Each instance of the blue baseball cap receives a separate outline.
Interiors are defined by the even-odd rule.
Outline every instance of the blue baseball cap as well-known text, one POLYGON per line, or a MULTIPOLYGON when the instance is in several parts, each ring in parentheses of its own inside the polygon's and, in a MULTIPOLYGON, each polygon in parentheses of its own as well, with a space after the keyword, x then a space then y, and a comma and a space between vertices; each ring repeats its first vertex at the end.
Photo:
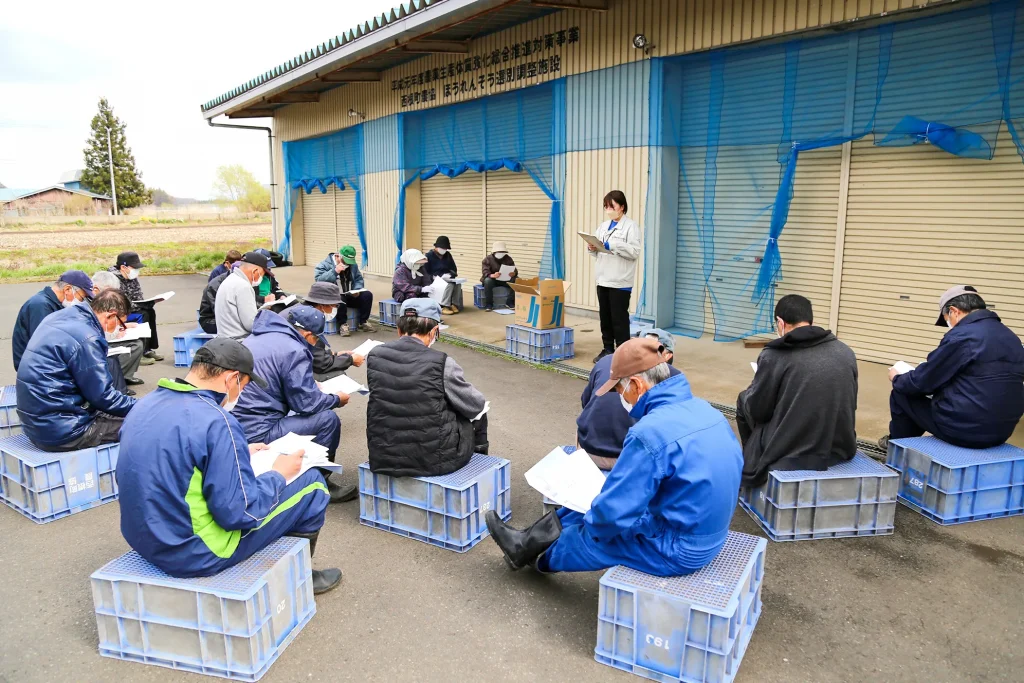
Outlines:
POLYGON ((672 335, 663 329, 657 328, 646 328, 641 330, 638 336, 642 337, 655 336, 658 338, 660 344, 668 351, 674 353, 674 339, 672 335))
POLYGON ((278 266, 272 259, 269 251, 265 249, 259 248, 261 249, 255 249, 254 252, 263 256, 267 258, 266 268, 274 268, 278 266))
POLYGON ((324 313, 314 308, 304 305, 299 305, 287 309, 284 313, 287 321, 295 327, 308 331, 318 336, 323 334, 325 328, 326 320, 324 313))
POLYGON ((59 280, 63 282, 71 285, 83 291, 87 299, 90 300, 94 298, 94 285, 90 277, 84 272, 80 270, 71 270, 65 272, 60 276, 59 280))
POLYGON ((416 298, 406 300, 402 305, 400 311, 400 316, 405 317, 418 317, 431 319, 437 322, 441 322, 441 308, 437 301, 429 298, 416 298))

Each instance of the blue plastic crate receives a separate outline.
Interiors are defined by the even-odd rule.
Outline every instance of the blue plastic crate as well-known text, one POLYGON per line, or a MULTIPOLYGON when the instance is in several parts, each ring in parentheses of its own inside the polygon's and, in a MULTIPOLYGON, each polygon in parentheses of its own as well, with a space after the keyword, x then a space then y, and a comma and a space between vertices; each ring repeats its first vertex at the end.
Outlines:
POLYGON ((392 299, 379 301, 379 320, 380 324, 392 327, 396 327, 397 323, 397 319, 401 305, 396 301, 392 299))
MULTIPOLYGON (((493 291, 493 305, 495 308, 506 307, 509 297, 512 293, 511 288, 504 286, 496 286, 493 291)), ((474 306, 479 309, 483 309, 485 306, 484 302, 485 290, 483 284, 476 284, 473 289, 474 301, 474 306)))
POLYGON ((620 566, 608 570, 600 580, 599 617, 595 658, 598 662, 657 681, 682 681, 688 683, 730 683, 734 679, 761 612, 761 591, 767 540, 730 531, 725 545, 716 558, 700 571, 684 576, 661 578, 620 566))
POLYGON ((483 515, 489 510, 496 510, 504 521, 511 519, 510 461, 475 453, 467 466, 451 474, 435 477, 394 477, 371 473, 368 462, 359 465, 360 523, 458 552, 466 552, 489 534, 483 515))
POLYGON ((24 434, 0 440, 0 499, 10 507, 36 522, 41 524, 65 517, 117 499, 118 493, 115 472, 119 451, 118 443, 64 453, 49 453, 36 448, 24 434))
POLYGON ((174 367, 190 367, 196 351, 216 335, 204 332, 200 326, 191 331, 173 338, 174 354, 174 367))
POLYGON ((17 412, 16 407, 16 385, 0 386, 0 438, 21 434, 21 428, 20 417, 17 412))
POLYGON ((536 362, 550 362, 574 357, 574 341, 573 328, 563 327, 541 330, 519 325, 508 325, 506 329, 506 352, 516 357, 536 362))
POLYGON ((853 459, 825 470, 771 471, 766 483, 759 487, 741 489, 739 502, 772 541, 809 540, 827 538, 888 535, 893 533, 898 483, 898 477, 888 468, 859 452, 853 459))
POLYGON ((886 463, 899 472, 899 502, 942 525, 948 525, 1024 514, 1024 450, 1008 444, 988 449, 967 449, 948 444, 934 436, 890 440, 886 463))
MULTIPOLYGON (((350 331, 354 331, 358 327, 359 317, 359 310, 355 307, 347 307, 347 321, 350 331)), ((324 333, 334 335, 339 334, 339 320, 336 316, 336 318, 325 323, 324 333)))
POLYGON ((210 578, 173 579, 133 551, 113 560, 90 576, 99 637, 99 654, 108 657, 244 681, 258 681, 316 612, 308 540, 288 537, 279 539, 248 559, 210 578))

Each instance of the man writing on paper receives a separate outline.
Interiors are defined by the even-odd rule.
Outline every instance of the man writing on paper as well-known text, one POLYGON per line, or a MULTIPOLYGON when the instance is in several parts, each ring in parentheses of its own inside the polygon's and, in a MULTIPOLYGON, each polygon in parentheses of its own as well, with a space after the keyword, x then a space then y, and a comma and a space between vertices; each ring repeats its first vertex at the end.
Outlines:
MULTIPOLYGON (((320 333, 312 350, 313 358, 313 376, 316 381, 322 382, 342 374, 353 366, 360 367, 365 360, 363 356, 349 352, 333 353, 324 335, 320 333)), ((304 303, 323 313, 326 321, 334 320, 338 315, 342 297, 336 284, 325 282, 315 282, 311 287, 309 293, 304 299, 304 303)))
POLYGON ((1011 436, 1024 413, 1024 349, 1018 336, 1003 324, 995 312, 988 310, 985 302, 973 286, 956 286, 946 291, 940 299, 937 326, 951 328, 925 361, 904 375, 891 368, 888 374, 893 386, 890 396, 891 421, 888 435, 880 440, 880 446, 887 450, 889 439, 915 437, 927 432, 948 443, 967 448, 986 448, 1001 445, 1011 436))
POLYGON ((336 284, 342 294, 342 304, 339 308, 340 323, 339 328, 341 336, 350 336, 351 332, 348 325, 348 307, 356 307, 359 312, 358 330, 365 332, 373 332, 377 329, 368 322, 372 311, 373 293, 365 289, 364 278, 357 264, 355 246, 346 245, 339 248, 339 252, 330 254, 315 268, 314 277, 316 281, 336 284))
POLYGON ((377 346, 367 358, 367 372, 369 391, 366 428, 370 467, 373 472, 399 477, 414 476, 435 476, 451 473, 466 465, 474 453, 488 454, 486 402, 483 395, 465 379, 462 368, 447 354, 430 348, 438 338, 441 315, 439 303, 430 299, 410 299, 403 304, 397 322, 399 339, 377 346))
MULTIPOLYGON (((515 282, 519 276, 514 261, 508 252, 505 243, 498 241, 493 244, 491 253, 482 261, 482 276, 481 281, 484 287, 484 308, 488 311, 493 311, 494 289, 499 286, 504 286, 509 282, 515 282), (501 270, 504 265, 506 270, 513 268, 510 275, 505 281, 501 280, 501 270)), ((508 293, 505 305, 512 310, 515 306, 514 292, 507 287, 508 293)))
POLYGON ((423 271, 432 278, 440 277, 448 283, 440 301, 443 315, 451 315, 459 313, 463 307, 463 296, 462 285, 450 281, 458 276, 457 266, 451 251, 450 239, 446 236, 440 236, 435 240, 434 247, 427 255, 428 262, 423 271))
MULTIPOLYGON (((156 390, 141 400, 126 422, 115 474, 120 487, 121 533, 133 549, 169 575, 182 578, 213 575, 245 560, 284 535, 309 539, 311 555, 324 522, 329 495, 320 470, 310 469, 288 484, 301 470, 303 451, 278 456, 271 471, 255 477, 250 461, 251 454, 266 447, 262 444, 248 445, 241 425, 231 412, 247 387, 268 385, 254 370, 252 354, 236 340, 217 337, 198 350, 185 379, 161 379, 156 390)), ((314 594, 324 593, 340 584, 341 571, 334 568, 311 572, 314 594)))
POLYGON ((148 323, 151 331, 151 336, 145 339, 144 364, 150 364, 163 360, 163 356, 159 355, 156 351, 159 347, 155 306, 155 302, 142 302, 144 297, 141 285, 138 279, 141 271, 145 266, 141 261, 137 252, 120 252, 114 265, 107 270, 117 276, 120 282, 122 292, 131 303, 131 311, 125 322, 140 323, 148 323))
MULTIPOLYGON (((272 259, 268 250, 264 249, 255 249, 254 252, 263 256, 267 259, 267 263, 263 278, 260 280, 259 284, 255 286, 254 291, 257 306, 261 307, 268 303, 273 303, 282 299, 289 295, 281 289, 276 277, 273 274, 273 269, 278 266, 272 259)), ((279 313, 285 307, 280 305, 280 310, 274 310, 279 313)))
POLYGON ((792 294, 781 297, 774 309, 778 338, 768 343, 758 358, 756 371, 750 386, 739 394, 737 401, 737 424, 744 452, 743 486, 755 487, 763 484, 772 470, 824 470, 853 458, 857 451, 855 426, 858 386, 858 371, 854 352, 830 332, 813 324, 812 303, 803 296, 792 294))
MULTIPOLYGON (((623 410, 618 395, 612 392, 599 396, 595 393, 610 378, 612 357, 608 355, 599 361, 591 371, 588 383, 581 396, 582 411, 577 419, 577 445, 587 452, 599 469, 606 472, 611 470, 618 458, 628 431, 635 424, 635 420, 623 410)), ((665 348, 664 357, 669 366, 670 377, 677 375, 681 372, 673 367, 674 353, 674 337, 663 330, 652 328, 644 330, 641 336, 657 340, 665 348)))
MULTIPOLYGON (((214 287, 214 311, 217 336, 242 339, 251 334, 258 309, 254 289, 259 286, 268 267, 268 257, 254 252, 247 252, 229 274, 223 276, 223 280, 215 280, 207 286, 207 291, 214 287)), ((202 309, 200 315, 202 321, 202 309)))
POLYGON ((725 542, 738 495, 742 466, 742 451, 725 417, 703 400, 693 397, 685 375, 672 376, 663 354, 664 348, 654 339, 631 339, 615 350, 609 380, 596 391, 601 396, 615 389, 623 409, 638 421, 628 432, 620 457, 586 515, 564 508, 549 513, 522 532, 504 523, 493 510, 486 512, 487 527, 513 571, 529 565, 541 572, 594 571, 620 564, 655 576, 672 576, 691 573, 704 567, 718 554, 725 542))
MULTIPOLYGON (((234 411, 250 442, 269 443, 291 432, 300 435, 314 435, 314 442, 328 449, 328 459, 334 463, 340 438, 341 422, 334 409, 348 404, 348 394, 324 394, 313 379, 313 349, 324 328, 325 318, 322 313, 306 305, 288 307, 281 315, 264 310, 257 315, 251 334, 243 343, 253 354, 256 371, 269 382, 267 387, 258 386, 245 393, 234 411)), ((343 487, 327 478, 332 503, 353 500, 358 493, 355 485, 343 487)))

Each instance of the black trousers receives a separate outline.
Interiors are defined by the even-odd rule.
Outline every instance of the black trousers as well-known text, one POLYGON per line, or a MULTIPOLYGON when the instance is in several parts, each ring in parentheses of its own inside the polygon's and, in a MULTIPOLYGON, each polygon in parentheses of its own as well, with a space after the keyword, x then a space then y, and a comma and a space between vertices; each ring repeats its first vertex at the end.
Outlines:
POLYGON ((632 292, 598 286, 597 291, 603 347, 606 351, 613 352, 617 346, 624 344, 630 337, 629 305, 632 292))
POLYGON ((495 287, 506 287, 508 293, 505 305, 511 309, 515 309, 515 292, 508 287, 509 282, 502 282, 496 279, 488 277, 484 281, 484 301, 485 307, 493 307, 494 291, 495 287))
POLYGON ((372 292, 368 291, 364 291, 357 294, 342 293, 342 302, 339 306, 338 311, 338 319, 339 325, 348 323, 348 307, 352 306, 358 308, 359 312, 359 324, 363 324, 367 323, 372 312, 373 296, 372 292))
POLYGON ((119 442, 119 430, 124 422, 124 417, 116 417, 99 411, 92 422, 82 436, 70 442, 57 446, 38 446, 43 450, 49 452, 66 452, 96 447, 102 445, 119 442))
POLYGON ((144 352, 148 352, 159 348, 159 344, 155 308, 151 302, 146 304, 137 304, 137 309, 132 315, 141 317, 141 322, 149 323, 151 331, 151 336, 144 339, 145 343, 145 347, 144 352))
POLYGON ((473 423, 474 431, 474 446, 478 447, 488 445, 488 415, 484 414, 480 419, 473 423))

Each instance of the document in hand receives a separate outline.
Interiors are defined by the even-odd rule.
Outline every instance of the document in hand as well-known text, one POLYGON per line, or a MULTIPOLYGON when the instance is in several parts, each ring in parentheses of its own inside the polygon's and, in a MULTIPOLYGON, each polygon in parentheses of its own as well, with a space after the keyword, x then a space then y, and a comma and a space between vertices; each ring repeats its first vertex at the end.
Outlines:
POLYGON ((752 361, 751 363, 750 361, 750 365, 754 373, 758 372, 757 371, 757 363, 752 361))
POLYGON ((467 278, 461 277, 454 277, 449 274, 446 274, 441 276, 445 281, 450 283, 459 285, 467 283, 467 278))
POLYGON ((296 301, 296 295, 289 295, 280 299, 276 299, 273 301, 268 301, 259 308, 262 310, 269 309, 276 305, 280 305, 287 306, 291 304, 296 301))
POLYGON ((372 349, 385 343, 374 340, 366 340, 351 352, 354 354, 366 357, 372 349))
POLYGON ((136 327, 130 327, 125 330, 123 336, 117 339, 117 341, 127 341, 151 337, 152 335, 151 329, 149 323, 138 323, 136 327))
POLYGON ((525 474, 528 484, 543 495, 572 510, 582 513, 588 512, 594 499, 602 490, 606 476, 594 463, 584 450, 578 449, 568 454, 560 447, 553 450, 525 474))
POLYGON ((892 367, 899 375, 905 374, 916 368, 905 361, 900 360, 895 363, 892 367))
POLYGON ((175 295, 175 291, 169 291, 162 294, 152 297, 140 300, 134 303, 140 304, 143 303, 158 303, 167 300, 171 298, 175 295))
POLYGON ((127 354, 131 354, 131 348, 124 346, 109 346, 107 356, 110 357, 127 354))
POLYGON ((594 235, 581 232, 577 234, 588 244, 595 247, 597 252, 602 253, 612 253, 604 247, 604 243, 594 235))
POLYGON ((357 394, 366 395, 369 393, 369 389, 346 375, 343 374, 320 383, 321 391, 326 394, 332 394, 345 393, 349 395, 357 394))
POLYGON ((448 284, 445 280, 436 276, 431 284, 423 288, 423 293, 429 297, 440 303, 447 288, 448 284))
POLYGON ((298 435, 291 432, 268 445, 267 449, 256 453, 251 456, 251 466, 256 477, 272 470, 275 461, 279 455, 288 455, 301 449, 305 451, 302 464, 299 473, 287 480, 288 485, 311 468, 316 467, 334 472, 342 472, 342 465, 329 462, 327 455, 327 449, 313 442, 313 436, 298 435))
POLYGON ((500 265, 498 281, 507 282, 511 280, 512 275, 516 269, 516 265, 500 265))

